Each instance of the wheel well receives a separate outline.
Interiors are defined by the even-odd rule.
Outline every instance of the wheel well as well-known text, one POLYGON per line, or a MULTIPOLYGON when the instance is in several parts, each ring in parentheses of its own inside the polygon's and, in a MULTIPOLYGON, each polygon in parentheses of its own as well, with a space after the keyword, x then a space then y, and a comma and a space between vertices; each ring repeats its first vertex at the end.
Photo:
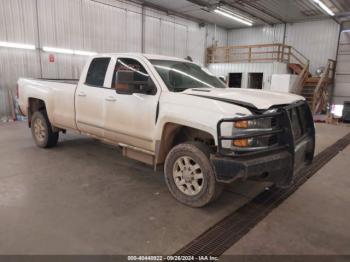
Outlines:
POLYGON ((170 150, 175 146, 181 143, 192 141, 196 141, 201 142, 209 146, 210 149, 215 150, 215 141, 213 136, 209 133, 202 130, 182 125, 171 123, 165 125, 163 131, 162 136, 158 150, 157 159, 157 164, 161 164, 164 163, 166 157, 170 150))
POLYGON ((37 111, 46 111, 46 109, 45 102, 43 100, 35 98, 29 98, 28 105, 28 123, 29 127, 31 127, 31 123, 32 115, 37 111))

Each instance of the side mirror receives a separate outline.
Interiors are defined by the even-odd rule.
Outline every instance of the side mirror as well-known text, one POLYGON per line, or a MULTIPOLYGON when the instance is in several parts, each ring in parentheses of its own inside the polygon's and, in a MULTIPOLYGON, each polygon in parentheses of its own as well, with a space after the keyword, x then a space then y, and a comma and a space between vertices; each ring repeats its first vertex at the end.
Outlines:
POLYGON ((152 79, 150 78, 152 77, 148 77, 147 82, 147 84, 143 86, 140 86, 141 92, 147 94, 155 94, 157 89, 156 88, 156 87, 152 79))
POLYGON ((151 78, 150 77, 142 76, 143 80, 136 80, 134 79, 140 78, 139 73, 131 71, 118 71, 116 74, 116 84, 115 88, 117 93, 122 94, 129 94, 138 93, 149 94, 153 93, 154 90, 155 92, 155 86, 151 78))

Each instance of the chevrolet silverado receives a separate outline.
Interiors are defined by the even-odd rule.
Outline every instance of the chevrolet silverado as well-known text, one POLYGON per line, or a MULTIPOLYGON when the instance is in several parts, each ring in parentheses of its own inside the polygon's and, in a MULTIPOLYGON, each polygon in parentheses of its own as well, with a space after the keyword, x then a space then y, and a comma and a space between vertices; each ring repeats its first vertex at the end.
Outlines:
POLYGON ((178 201, 193 207, 201 207, 215 200, 220 194, 224 185, 239 180, 251 179, 261 181, 269 181, 282 188, 292 184, 294 175, 303 166, 311 163, 314 155, 315 133, 312 116, 308 106, 303 97, 291 94, 249 89, 229 88, 219 79, 197 64, 181 59, 156 55, 136 54, 105 54, 91 57, 86 64, 79 80, 64 80, 19 78, 18 83, 19 103, 22 113, 28 116, 28 122, 34 141, 39 147, 50 148, 57 144, 60 131, 73 130, 121 147, 123 155, 151 165, 155 168, 164 166, 165 181, 171 193, 178 201))

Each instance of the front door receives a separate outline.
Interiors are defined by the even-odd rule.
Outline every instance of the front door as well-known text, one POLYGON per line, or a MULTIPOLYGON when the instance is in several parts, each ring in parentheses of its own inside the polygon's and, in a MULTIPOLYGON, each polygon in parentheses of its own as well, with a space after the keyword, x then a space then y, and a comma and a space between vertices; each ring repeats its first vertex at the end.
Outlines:
POLYGON ((160 94, 160 90, 156 88, 148 93, 120 94, 115 91, 118 84, 118 80, 115 74, 119 71, 131 71, 135 72, 134 76, 136 81, 144 81, 150 77, 152 77, 146 68, 147 68, 146 64, 142 61, 131 58, 126 58, 120 57, 116 61, 111 85, 112 89, 110 97, 112 101, 106 104, 106 111, 104 127, 105 131, 105 136, 110 139, 133 146, 141 147, 147 150, 154 151, 153 145, 156 123, 157 108, 160 94))

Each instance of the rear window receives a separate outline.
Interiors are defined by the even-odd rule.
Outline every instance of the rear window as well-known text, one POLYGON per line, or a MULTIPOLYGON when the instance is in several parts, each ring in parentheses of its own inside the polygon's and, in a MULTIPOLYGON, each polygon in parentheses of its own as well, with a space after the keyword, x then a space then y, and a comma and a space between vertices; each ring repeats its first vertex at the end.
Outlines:
POLYGON ((110 62, 110 58, 96 58, 92 60, 90 65, 88 71, 85 83, 87 85, 99 87, 102 87, 104 83, 106 73, 110 62))

